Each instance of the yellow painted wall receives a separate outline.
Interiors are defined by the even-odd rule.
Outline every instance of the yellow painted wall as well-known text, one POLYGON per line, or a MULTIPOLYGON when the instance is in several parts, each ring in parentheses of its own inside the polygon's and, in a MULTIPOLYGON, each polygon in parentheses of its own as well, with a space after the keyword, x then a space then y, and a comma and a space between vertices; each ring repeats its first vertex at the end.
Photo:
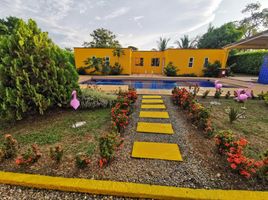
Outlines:
POLYGON ((209 62, 213 63, 217 60, 219 60, 222 64, 222 68, 225 68, 227 53, 227 51, 223 49, 169 49, 165 51, 166 63, 167 64, 172 61, 174 65, 178 67, 179 71, 178 70, 178 74, 187 74, 194 73, 198 76, 202 76, 204 67, 205 58, 208 58, 209 62), (189 67, 189 60, 191 56, 194 59, 192 67, 189 67))
MULTIPOLYGON (((193 73, 199 76, 203 75, 204 64, 205 58, 208 58, 210 63, 212 63, 218 60, 222 63, 222 68, 225 68, 226 62, 228 55, 228 51, 223 49, 168 49, 164 51, 133 51, 130 49, 124 48, 125 55, 121 56, 119 61, 123 69, 122 74, 163 74, 163 69, 169 62, 173 62, 173 64, 179 68, 178 74, 188 74, 193 73), (159 58, 160 62, 158 67, 154 66, 151 66, 152 58, 159 58), (144 66, 136 66, 136 60, 143 57, 144 61, 144 66), (193 65, 192 67, 188 67, 190 57, 194 57, 193 65)), ((117 57, 113 56, 113 48, 74 48, 75 62, 77 68, 85 66, 84 61, 89 57, 95 56, 96 57, 104 57, 109 56, 111 65, 118 61, 117 57)), ((91 72, 88 69, 87 73, 91 72)))
POLYGON ((162 74, 163 70, 163 64, 164 52, 158 51, 133 51, 132 54, 132 73, 135 74, 162 74), (137 58, 143 58, 144 60, 144 65, 142 66, 136 66, 135 63, 135 59, 139 59, 137 58), (152 58, 159 58, 160 60, 159 66, 151 66, 152 58))
MULTIPOLYGON (((113 55, 113 50, 115 49, 109 48, 74 48, 75 64, 77 69, 78 68, 85 66, 85 64, 84 62, 87 58, 95 56, 96 57, 103 58, 107 56, 110 57, 110 65, 112 65, 113 66, 115 62, 118 62, 118 58, 114 56, 113 55)), ((122 75, 123 74, 131 74, 131 55, 132 51, 133 50, 124 48, 124 53, 125 55, 120 56, 119 61, 123 69, 122 75)), ((87 73, 89 73, 93 70, 89 69, 91 70, 86 70, 87 73)))

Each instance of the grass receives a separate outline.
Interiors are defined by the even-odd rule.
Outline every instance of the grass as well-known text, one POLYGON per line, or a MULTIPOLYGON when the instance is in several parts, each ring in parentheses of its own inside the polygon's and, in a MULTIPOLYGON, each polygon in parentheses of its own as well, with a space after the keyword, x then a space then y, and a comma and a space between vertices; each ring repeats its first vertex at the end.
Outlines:
MULTIPOLYGON (((43 116, 33 116, 21 121, 19 121, 13 124, 0 124, 0 135, 10 134, 17 139, 18 143, 22 148, 30 145, 34 143, 38 144, 41 148, 45 148, 47 149, 51 146, 58 144, 62 145, 65 151, 70 152, 74 154, 82 151, 88 154, 88 155, 92 155, 97 145, 97 139, 105 132, 109 131, 110 123, 110 109, 97 109, 99 110, 82 111, 62 110, 52 110, 48 112, 43 116), (79 121, 86 121, 86 125, 78 128, 72 128, 72 124, 79 121)), ((0 138, 0 145, 4 144, 3 143, 3 137, 0 138)))
MULTIPOLYGON (((268 149, 268 107, 263 101, 257 100, 249 100, 246 102, 245 119, 239 119, 230 124, 229 117, 225 110, 232 107, 238 109, 242 112, 243 111, 241 108, 244 104, 236 102, 232 99, 222 99, 224 98, 218 100, 221 104, 222 105, 215 105, 211 106, 212 116, 212 122, 217 130, 232 130, 236 134, 249 140, 250 144, 249 146, 248 152, 251 156, 255 156, 262 153, 268 149)), ((200 101, 210 108, 210 103, 208 102, 214 101, 218 101, 211 97, 206 99, 200 99, 200 101)))

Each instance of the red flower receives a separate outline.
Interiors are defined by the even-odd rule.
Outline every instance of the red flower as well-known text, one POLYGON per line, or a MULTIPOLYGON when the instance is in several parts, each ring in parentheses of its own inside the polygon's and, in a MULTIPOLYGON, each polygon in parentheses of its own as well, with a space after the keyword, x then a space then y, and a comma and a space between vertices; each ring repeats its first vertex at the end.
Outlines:
POLYGON ((237 167, 237 165, 233 163, 233 164, 230 165, 232 169, 236 169, 237 167))

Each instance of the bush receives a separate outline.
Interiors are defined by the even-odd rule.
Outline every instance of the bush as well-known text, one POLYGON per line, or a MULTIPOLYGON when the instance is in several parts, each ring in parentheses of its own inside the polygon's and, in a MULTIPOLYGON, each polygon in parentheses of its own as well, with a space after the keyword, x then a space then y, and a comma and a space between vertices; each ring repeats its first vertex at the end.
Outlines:
POLYGON ((80 99, 80 105, 82 109, 88 109, 105 108, 112 107, 114 104, 116 100, 116 96, 107 94, 97 89, 91 88, 86 88, 88 89, 83 89, 81 90, 82 92, 80 99))
POLYGON ((81 67, 77 69, 77 73, 80 75, 86 75, 87 73, 86 74, 86 69, 83 67, 81 67))
POLYGON ((20 120, 27 115, 34 113, 38 113, 43 114, 49 107, 56 106, 60 107, 69 105, 69 101, 71 97, 71 92, 75 89, 79 91, 78 80, 78 75, 73 65, 70 63, 63 50, 61 49, 53 43, 46 32, 41 32, 34 21, 30 19, 27 24, 23 20, 19 20, 15 29, 10 35, 1 36, 0 43, 0 117, 7 120, 20 120))
POLYGON ((57 146, 53 148, 51 146, 50 151, 50 158, 58 163, 62 160, 63 154, 63 150, 61 146, 57 146))
POLYGON ((236 73, 240 73, 252 75, 258 75, 262 64, 263 62, 263 58, 268 52, 268 51, 263 51, 257 50, 259 51, 252 51, 240 53, 237 54, 229 57, 227 63, 229 65, 236 64, 232 69, 232 71, 236 73))
POLYGON ((78 153, 75 157, 75 163, 77 168, 82 169, 83 169, 88 166, 89 163, 90 165, 91 160, 86 154, 82 153, 78 153))
POLYGON ((14 139, 11 135, 7 134, 6 133, 5 138, 4 145, 2 149, 2 153, 4 158, 9 159, 9 158, 13 158, 17 155, 18 149, 18 145, 17 140, 14 139))
POLYGON ((240 111, 234 108, 230 108, 229 112, 228 113, 229 118, 229 122, 232 123, 236 120, 240 118, 244 113, 245 112, 242 113, 238 112, 240 111))
POLYGON ((178 67, 174 66, 172 62, 169 62, 167 66, 164 68, 164 72, 166 76, 176 76, 177 74, 178 69, 176 68, 178 67))
POLYGON ((221 65, 220 61, 216 61, 213 63, 208 63, 208 66, 203 70, 205 78, 206 77, 218 77, 220 72, 221 66, 221 65))
POLYGON ((114 65, 114 66, 111 67, 110 72, 111 75, 120 75, 121 74, 123 70, 120 64, 116 62, 114 65))
POLYGON ((263 97, 266 104, 268 105, 268 93, 266 93, 263 97))
POLYGON ((27 165, 32 164, 38 162, 38 161, 41 157, 42 155, 37 145, 35 144, 34 144, 25 152, 27 153, 24 153, 15 160, 17 161, 15 161, 17 165, 27 165))
POLYGON ((103 64, 101 73, 104 75, 106 75, 110 74, 111 70, 111 66, 110 65, 105 63, 106 64, 103 64))

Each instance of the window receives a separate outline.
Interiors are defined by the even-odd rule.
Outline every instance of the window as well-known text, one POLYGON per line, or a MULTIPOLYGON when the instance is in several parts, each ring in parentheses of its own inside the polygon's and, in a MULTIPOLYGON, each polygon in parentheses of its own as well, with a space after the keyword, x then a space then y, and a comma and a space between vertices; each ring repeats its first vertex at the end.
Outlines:
POLYGON ((208 67, 209 60, 210 59, 206 58, 204 60, 204 67, 208 67))
POLYGON ((152 66, 159 66, 160 62, 160 59, 158 58, 152 58, 151 62, 152 60, 151 65, 152 66))
POLYGON ((135 58, 135 66, 143 66, 144 64, 144 58, 135 58))
POLYGON ((189 64, 188 67, 193 67, 194 58, 192 56, 189 60, 189 64))
POLYGON ((110 65, 110 57, 106 56, 105 59, 105 63, 106 65, 110 65))

